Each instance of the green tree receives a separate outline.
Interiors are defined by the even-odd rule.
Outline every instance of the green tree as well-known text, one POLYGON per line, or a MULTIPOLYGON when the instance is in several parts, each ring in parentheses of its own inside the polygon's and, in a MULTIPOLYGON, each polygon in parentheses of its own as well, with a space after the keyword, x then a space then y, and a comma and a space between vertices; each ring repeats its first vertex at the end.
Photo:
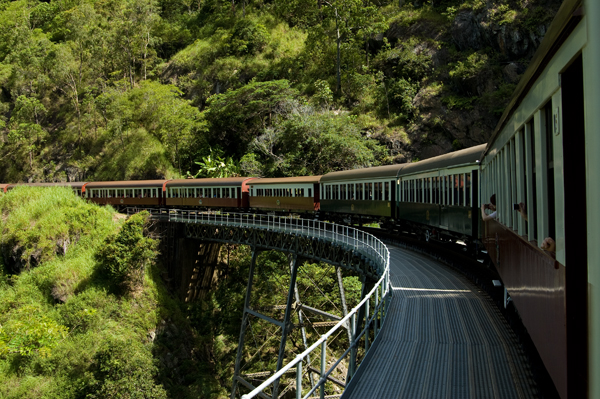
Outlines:
POLYGON ((274 116, 285 111, 286 106, 298 96, 297 90, 291 88, 287 79, 265 82, 252 82, 236 90, 231 90, 224 93, 212 96, 208 101, 208 108, 204 113, 209 125, 209 140, 225 149, 227 153, 240 158, 247 150, 248 144, 263 131, 265 127, 271 125, 274 116))
POLYGON ((334 171, 377 165, 384 156, 386 150, 373 140, 363 138, 360 129, 353 116, 346 114, 336 114, 331 111, 316 113, 308 107, 299 110, 272 128, 268 129, 253 142, 251 148, 260 158, 264 166, 262 175, 271 176, 286 176, 319 175, 334 171))
MULTIPOLYGON (((335 67, 336 83, 336 92, 341 94, 342 62, 342 55, 343 45, 349 49, 358 43, 363 42, 367 43, 369 36, 376 32, 382 32, 387 28, 376 6, 368 0, 321 0, 323 5, 321 15, 323 19, 322 30, 313 30, 309 35, 309 41, 314 42, 333 37, 335 41, 336 51, 336 62, 335 67)), ((365 47, 365 64, 368 64, 368 49, 365 47)))
POLYGON ((17 98, 12 115, 9 122, 9 131, 8 138, 10 143, 14 145, 19 150, 24 150, 28 155, 29 167, 33 169, 34 154, 45 138, 46 132, 40 124, 42 119, 46 112, 46 109, 38 99, 22 95, 17 98))

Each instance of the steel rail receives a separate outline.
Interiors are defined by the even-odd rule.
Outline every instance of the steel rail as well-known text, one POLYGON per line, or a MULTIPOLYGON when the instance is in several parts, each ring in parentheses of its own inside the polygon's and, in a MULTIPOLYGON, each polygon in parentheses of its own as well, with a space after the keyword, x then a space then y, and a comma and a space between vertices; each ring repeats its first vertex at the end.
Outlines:
POLYGON ((383 325, 391 297, 390 280, 390 253, 384 243, 371 234, 354 228, 321 221, 269 215, 212 211, 205 212, 188 210, 176 210, 128 208, 127 213, 132 214, 147 209, 153 216, 173 222, 191 223, 259 229, 292 233, 343 244, 371 258, 378 267, 379 280, 361 302, 317 341, 248 394, 243 395, 241 399, 249 399, 264 394, 263 390, 271 385, 292 368, 297 366, 296 399, 307 398, 320 388, 320 398, 325 397, 324 384, 328 377, 342 360, 350 353, 349 379, 354 375, 356 352, 361 338, 365 336, 365 354, 369 348, 369 333, 372 324, 375 339, 383 325), (325 371, 326 359, 325 352, 328 339, 337 331, 351 321, 352 337, 350 345, 329 369, 325 371), (302 363, 305 358, 321 346, 321 376, 319 380, 306 395, 302 397, 302 363), (356 326, 356 317, 363 306, 365 307, 365 326, 357 335, 356 326), (372 315, 369 314, 369 304, 372 298, 376 299, 372 315))

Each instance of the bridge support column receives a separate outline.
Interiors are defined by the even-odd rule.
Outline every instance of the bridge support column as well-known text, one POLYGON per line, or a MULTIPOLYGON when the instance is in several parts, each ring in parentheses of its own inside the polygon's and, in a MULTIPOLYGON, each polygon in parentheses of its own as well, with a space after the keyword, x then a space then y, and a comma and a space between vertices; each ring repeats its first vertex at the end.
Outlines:
MULTIPOLYGON (((306 329, 304 325, 304 318, 301 306, 301 302, 298 289, 297 282, 294 288, 294 292, 296 303, 298 307, 298 314, 299 322, 301 326, 301 331, 303 344, 305 349, 308 349, 308 345, 306 333, 306 329)), ((311 388, 315 385, 314 379, 312 371, 308 367, 308 372, 311 388)), ((290 270, 291 274, 294 266, 294 260, 291 256, 290 263, 290 270)), ((311 364, 310 355, 307 355, 307 364, 309 365, 311 364)))
MULTIPOLYGON (((345 296, 345 292, 343 284, 343 280, 340 266, 335 266, 337 279, 339 288, 342 307, 343 317, 346 317, 348 314, 348 310, 345 296)), ((347 323, 346 326, 348 338, 350 343, 352 340, 352 334, 351 329, 349 323, 347 323)))
POLYGON ((248 322, 249 313, 248 312, 250 302, 253 278, 257 255, 259 251, 255 248, 252 249, 252 254, 248 280, 243 315, 236 359, 232 387, 231 399, 235 399, 238 383, 240 376, 240 372, 241 360, 243 352, 244 340, 246 330, 248 322))
MULTIPOLYGON (((296 282, 298 267, 298 257, 296 253, 293 253, 290 265, 291 273, 285 313, 282 325, 282 336, 280 344, 278 359, 276 368, 276 372, 282 368, 285 354, 285 347, 288 333, 290 329, 290 322, 292 311, 294 296, 297 288, 296 286, 296 282)), ((278 399, 279 384, 279 380, 276 380, 273 385, 272 399, 278 399)))

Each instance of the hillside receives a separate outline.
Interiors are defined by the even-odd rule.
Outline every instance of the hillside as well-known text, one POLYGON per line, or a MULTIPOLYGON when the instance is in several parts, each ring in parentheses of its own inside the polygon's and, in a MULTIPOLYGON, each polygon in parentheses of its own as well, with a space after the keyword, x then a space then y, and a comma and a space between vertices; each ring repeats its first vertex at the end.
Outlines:
POLYGON ((557 10, 561 0, 381 0, 290 0, 285 2, 264 0, 62 0, 45 2, 36 0, 0 1, 0 182, 163 178, 233 174, 269 176, 316 174, 348 168, 412 161, 485 142, 557 10))

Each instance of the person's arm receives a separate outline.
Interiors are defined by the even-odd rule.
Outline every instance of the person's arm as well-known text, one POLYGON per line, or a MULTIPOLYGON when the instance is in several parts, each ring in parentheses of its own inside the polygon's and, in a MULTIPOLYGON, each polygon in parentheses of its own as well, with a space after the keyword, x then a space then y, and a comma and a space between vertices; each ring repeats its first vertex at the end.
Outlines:
POLYGON ((482 204, 481 207, 481 211, 482 221, 486 221, 494 219, 494 217, 485 213, 485 204, 482 204))
POLYGON ((525 221, 529 221, 528 220, 526 209, 526 205, 522 202, 520 203, 519 204, 519 212, 525 221))

